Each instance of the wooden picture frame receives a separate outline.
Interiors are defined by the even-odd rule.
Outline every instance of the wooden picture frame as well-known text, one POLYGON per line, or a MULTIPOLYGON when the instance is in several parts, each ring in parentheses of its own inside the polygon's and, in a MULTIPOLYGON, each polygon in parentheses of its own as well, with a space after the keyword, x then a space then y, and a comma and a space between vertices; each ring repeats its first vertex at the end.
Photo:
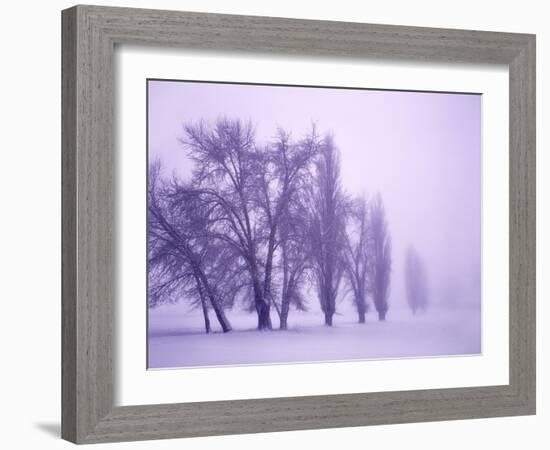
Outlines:
POLYGON ((76 6, 62 12, 62 237, 62 438, 77 443, 88 443, 278 431, 535 414, 535 35, 273 18, 88 6, 76 6), (508 65, 509 71, 510 263, 509 296, 509 385, 494 386, 244 400, 114 407, 113 387, 113 329, 115 266, 113 259, 114 223, 113 53, 116 45, 125 43, 203 49, 253 51, 269 54, 296 54, 362 58, 370 57, 508 65))

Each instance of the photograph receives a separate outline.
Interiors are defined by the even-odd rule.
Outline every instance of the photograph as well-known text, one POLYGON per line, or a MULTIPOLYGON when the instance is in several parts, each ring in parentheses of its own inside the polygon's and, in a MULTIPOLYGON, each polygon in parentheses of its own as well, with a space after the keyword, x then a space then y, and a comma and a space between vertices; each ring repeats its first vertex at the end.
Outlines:
POLYGON ((473 356, 482 355, 482 94, 473 92, 445 92, 378 89, 374 87, 284 85, 191 80, 146 79, 147 112, 147 256, 147 369, 173 369, 199 367, 344 362, 386 359, 473 356))

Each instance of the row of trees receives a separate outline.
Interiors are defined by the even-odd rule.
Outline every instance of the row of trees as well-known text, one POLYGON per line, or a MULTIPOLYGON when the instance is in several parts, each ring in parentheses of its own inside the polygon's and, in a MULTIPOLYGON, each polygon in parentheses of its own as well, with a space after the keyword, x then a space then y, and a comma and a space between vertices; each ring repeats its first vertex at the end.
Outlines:
POLYGON ((213 124, 202 122, 186 125, 181 142, 194 164, 191 179, 186 182, 177 177, 163 178, 159 160, 150 164, 148 186, 148 232, 149 304, 152 308, 160 303, 184 299, 203 311, 206 333, 211 330, 210 313, 214 314, 224 333, 232 329, 225 312, 240 302, 257 315, 259 330, 272 329, 271 311, 276 310, 281 330, 288 326, 288 317, 292 308, 307 309, 306 295, 313 289, 316 293, 328 327, 332 325, 338 297, 352 297, 360 322, 364 322, 371 298, 380 320, 385 320, 388 307, 391 267, 391 241, 381 196, 355 198, 346 193, 341 183, 339 154, 332 135, 319 136, 314 126, 303 138, 296 140, 286 131, 279 129, 271 142, 261 145, 256 140, 252 124, 222 117, 213 124))

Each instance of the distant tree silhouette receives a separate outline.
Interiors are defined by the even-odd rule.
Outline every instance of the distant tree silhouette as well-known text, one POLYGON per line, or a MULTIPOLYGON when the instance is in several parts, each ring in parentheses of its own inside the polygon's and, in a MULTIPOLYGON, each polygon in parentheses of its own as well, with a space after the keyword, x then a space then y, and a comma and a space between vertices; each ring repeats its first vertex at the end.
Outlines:
POLYGON ((370 211, 371 217, 372 249, 371 251, 373 260, 370 271, 370 277, 371 281, 373 302, 377 311, 379 320, 384 322, 388 309, 388 300, 390 285, 390 280, 392 263, 391 250, 391 238, 388 232, 384 206, 380 194, 377 194, 371 203, 370 211))
POLYGON ((425 311, 428 304, 428 293, 426 273, 424 265, 417 251, 413 247, 409 247, 406 252, 405 265, 405 285, 408 304, 414 315, 418 311, 425 311))

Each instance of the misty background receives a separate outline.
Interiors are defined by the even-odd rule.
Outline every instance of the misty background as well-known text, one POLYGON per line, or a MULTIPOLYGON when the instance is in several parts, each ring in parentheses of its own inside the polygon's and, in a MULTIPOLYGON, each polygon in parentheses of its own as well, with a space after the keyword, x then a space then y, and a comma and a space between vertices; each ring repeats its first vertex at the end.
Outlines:
MULTIPOLYGON (((421 255, 425 266, 431 306, 449 308, 480 307, 481 227, 481 95, 419 92, 228 84, 148 80, 148 140, 149 161, 160 159, 164 177, 174 173, 186 180, 191 174, 191 162, 179 140, 184 134, 183 124, 204 120, 212 123, 221 116, 250 121, 255 125, 256 141, 266 143, 273 137, 278 126, 290 132, 298 140, 311 129, 313 122, 322 133, 332 133, 340 153, 342 187, 350 194, 371 196, 379 192, 383 198, 392 242, 392 271, 388 318, 395 311, 406 307, 404 265, 407 246, 412 245, 421 255)), ((351 302, 341 302, 337 307, 340 312, 353 309, 351 302)), ((308 306, 313 311, 321 309, 313 294, 308 306)), ((189 308, 184 303, 169 306, 170 311, 189 308)))

